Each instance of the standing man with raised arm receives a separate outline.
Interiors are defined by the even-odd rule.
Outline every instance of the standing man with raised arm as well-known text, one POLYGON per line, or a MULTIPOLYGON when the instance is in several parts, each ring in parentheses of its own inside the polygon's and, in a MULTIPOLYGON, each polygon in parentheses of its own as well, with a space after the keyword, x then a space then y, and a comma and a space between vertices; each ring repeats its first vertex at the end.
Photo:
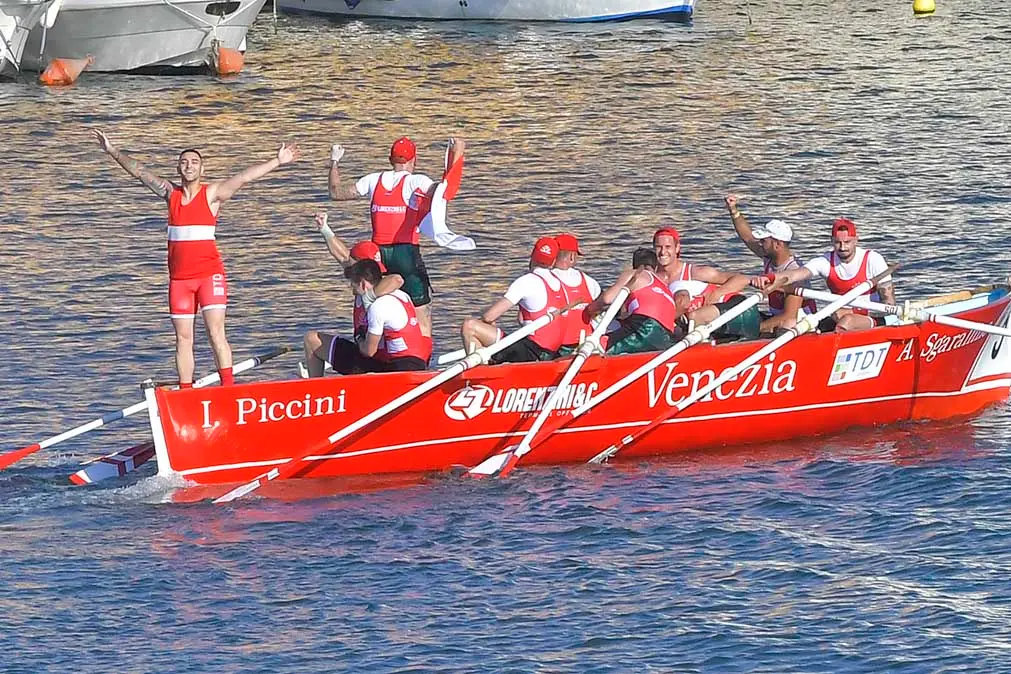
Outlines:
MULTIPOLYGON (((408 137, 401 137, 393 143, 388 157, 393 170, 371 173, 350 184, 343 184, 338 166, 346 150, 340 145, 332 145, 328 185, 331 200, 343 201, 369 197, 372 239, 380 248, 383 263, 390 272, 401 275, 404 280, 403 290, 411 297, 424 335, 431 338, 431 301, 429 276, 420 251, 420 225, 431 207, 432 199, 439 184, 426 175, 414 173, 416 161, 416 146, 408 137)), ((446 166, 447 173, 462 159, 465 147, 463 139, 450 138, 446 166)))
POLYGON ((297 159, 301 153, 297 145, 282 144, 275 157, 222 181, 202 182, 204 169, 203 157, 197 149, 186 149, 180 153, 177 163, 180 186, 158 176, 118 149, 102 131, 95 129, 93 133, 101 148, 131 175, 166 202, 168 209, 169 308, 176 339, 176 365, 180 388, 191 388, 195 366, 193 351, 194 323, 197 310, 201 311, 223 386, 233 384, 231 351, 225 335, 225 318, 227 303, 227 287, 224 266, 214 240, 219 208, 241 188, 281 166, 297 159))

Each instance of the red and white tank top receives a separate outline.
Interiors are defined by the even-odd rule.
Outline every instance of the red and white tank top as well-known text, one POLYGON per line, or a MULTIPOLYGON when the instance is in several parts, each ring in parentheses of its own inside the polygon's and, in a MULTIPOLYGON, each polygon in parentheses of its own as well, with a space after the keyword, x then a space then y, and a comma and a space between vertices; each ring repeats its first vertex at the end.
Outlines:
POLYGON ((558 275, 554 274, 560 281, 565 297, 565 305, 575 302, 580 303, 571 309, 566 315, 555 320, 564 322, 565 328, 562 344, 567 345, 574 345, 579 343, 581 334, 589 336, 593 329, 591 324, 583 320, 582 310, 593 300, 585 274, 577 270, 579 275, 580 283, 576 286, 567 285, 558 275))
MULTIPOLYGON (((842 264, 835 251, 831 252, 829 258, 829 273, 826 279, 826 284, 831 292, 838 295, 842 295, 869 279, 868 272, 869 250, 863 250, 863 259, 856 274, 851 279, 843 279, 838 275, 837 266, 842 264)), ((862 294, 869 295, 873 301, 880 301, 880 297, 874 288, 862 294)), ((854 313, 867 315, 868 311, 864 309, 853 308, 854 313)))
POLYGON ((204 184, 189 203, 183 204, 184 192, 182 188, 174 188, 169 197, 168 231, 168 264, 170 279, 181 280, 201 278, 224 273, 224 267, 215 242, 216 217, 211 210, 208 203, 206 193, 207 186, 204 184))
MULTIPOLYGON (((769 294, 768 299, 769 311, 771 315, 776 316, 781 315, 785 309, 786 294, 782 291, 776 291, 769 294)), ((805 299, 802 305, 802 310, 806 313, 811 314, 816 313, 817 309, 816 302, 812 299, 805 299)), ((778 271, 786 271, 793 269, 800 268, 800 264, 795 258, 791 257, 778 271), (790 265, 791 260, 794 264, 790 265)), ((777 270, 770 260, 766 259, 764 265, 764 274, 775 273, 777 270)))
POLYGON ((403 194, 404 182, 410 174, 406 173, 397 181, 391 189, 386 189, 383 184, 384 172, 380 174, 372 194, 370 207, 372 230, 372 240, 378 245, 388 245, 398 243, 419 244, 419 219, 417 210, 411 208, 409 203, 405 202, 403 194))
POLYGON ((650 272, 652 279, 650 284, 636 290, 632 291, 626 302, 625 308, 629 314, 644 315, 654 319, 669 330, 674 330, 677 313, 674 297, 667 285, 654 274, 650 272))
MULTIPOLYGON (((669 286, 671 290, 683 290, 688 292, 691 298, 691 301, 686 309, 686 313, 697 310, 703 306, 705 302, 705 295, 719 286, 715 284, 697 280, 692 278, 692 265, 689 263, 683 263, 681 273, 678 278, 669 286)), ((717 302, 725 301, 729 296, 725 295, 717 298, 717 302)))
MULTIPOLYGON (((550 309, 561 310, 567 305, 565 286, 561 281, 552 275, 558 283, 558 289, 552 289, 547 280, 537 272, 531 272, 544 284, 547 300, 545 306, 538 311, 529 311, 520 304, 519 309, 520 316, 523 323, 529 323, 547 314, 550 309)), ((557 351, 562 346, 566 327, 564 315, 537 330, 529 337, 535 344, 548 351, 557 351)))
POLYGON ((392 293, 391 296, 401 303, 407 315, 407 322, 403 328, 396 330, 385 328, 375 357, 380 361, 387 362, 399 358, 416 357, 427 363, 430 359, 432 348, 432 342, 431 338, 423 336, 413 303, 408 299, 401 298, 398 293, 392 293))

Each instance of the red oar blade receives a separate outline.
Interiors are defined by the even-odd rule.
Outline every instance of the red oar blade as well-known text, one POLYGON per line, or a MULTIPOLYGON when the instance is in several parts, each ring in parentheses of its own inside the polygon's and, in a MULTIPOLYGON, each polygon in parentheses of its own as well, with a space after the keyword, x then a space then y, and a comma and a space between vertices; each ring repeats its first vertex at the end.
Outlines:
POLYGON ((13 451, 0 455, 0 470, 5 469, 14 463, 40 450, 42 446, 38 443, 13 451))

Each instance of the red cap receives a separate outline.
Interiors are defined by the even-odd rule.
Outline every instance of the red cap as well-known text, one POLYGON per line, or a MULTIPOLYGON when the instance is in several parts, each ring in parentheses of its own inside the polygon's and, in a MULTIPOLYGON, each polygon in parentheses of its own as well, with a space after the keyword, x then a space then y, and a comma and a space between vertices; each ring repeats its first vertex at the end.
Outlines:
POLYGON ((356 243, 350 250, 350 256, 358 260, 371 259, 378 263, 380 268, 381 272, 386 273, 387 269, 381 260, 380 250, 377 244, 370 240, 366 240, 356 243))
POLYGON ((653 238, 653 242, 655 243, 657 237, 663 235, 669 236, 673 237, 675 241, 680 242, 680 236, 676 229, 672 227, 664 227, 659 229, 654 233, 653 238))
POLYGON ((852 237, 856 237, 857 235, 855 223, 849 219, 839 218, 839 219, 834 220, 832 230, 833 235, 839 232, 844 232, 852 237))
POLYGON ((573 235, 569 233, 563 233, 555 237, 559 251, 570 251, 582 254, 577 238, 573 235))
POLYGON ((537 240, 531 254, 531 262, 544 266, 550 266, 555 263, 559 250, 558 242, 552 237, 542 237, 537 240))
POLYGON ((416 148, 415 143, 405 136, 398 139, 393 143, 390 153, 390 159, 391 163, 406 163, 416 158, 416 148))

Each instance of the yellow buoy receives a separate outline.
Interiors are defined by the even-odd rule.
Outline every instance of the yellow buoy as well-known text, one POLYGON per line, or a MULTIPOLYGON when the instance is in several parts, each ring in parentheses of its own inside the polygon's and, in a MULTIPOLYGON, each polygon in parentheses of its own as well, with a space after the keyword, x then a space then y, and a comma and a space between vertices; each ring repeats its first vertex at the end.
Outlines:
POLYGON ((914 14, 921 15, 932 14, 935 10, 935 4, 934 0, 913 0, 913 10, 914 14))

